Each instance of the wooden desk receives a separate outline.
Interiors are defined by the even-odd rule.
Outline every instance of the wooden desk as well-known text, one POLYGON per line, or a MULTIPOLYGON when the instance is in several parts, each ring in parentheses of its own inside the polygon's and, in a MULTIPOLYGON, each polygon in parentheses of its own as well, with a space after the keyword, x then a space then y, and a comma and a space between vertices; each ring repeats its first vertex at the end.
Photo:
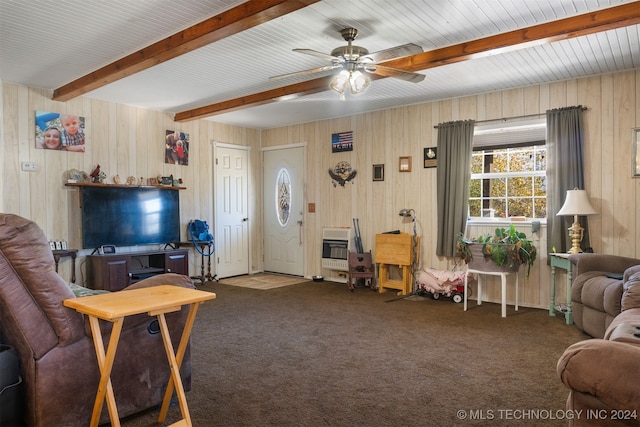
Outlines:
POLYGON ((60 259, 64 257, 71 257, 72 269, 72 273, 71 282, 75 284, 76 278, 75 267, 75 263, 78 250, 76 249, 70 249, 66 250, 52 250, 54 258, 55 264, 55 270, 58 274, 58 267, 60 259))
POLYGON ((126 316, 147 313, 151 316, 157 316, 170 368, 171 374, 164 397, 158 421, 163 424, 167 414, 174 386, 183 418, 172 426, 192 426, 180 374, 180 367, 187 347, 199 304, 216 297, 214 293, 168 285, 159 286, 70 299, 64 300, 64 305, 88 316, 101 375, 90 426, 97 427, 105 398, 112 426, 120 426, 119 418, 110 376, 123 323, 126 316), (176 354, 174 352, 164 313, 179 311, 182 305, 190 305, 188 316, 176 354), (99 319, 112 322, 113 326, 106 354, 99 325, 99 319))

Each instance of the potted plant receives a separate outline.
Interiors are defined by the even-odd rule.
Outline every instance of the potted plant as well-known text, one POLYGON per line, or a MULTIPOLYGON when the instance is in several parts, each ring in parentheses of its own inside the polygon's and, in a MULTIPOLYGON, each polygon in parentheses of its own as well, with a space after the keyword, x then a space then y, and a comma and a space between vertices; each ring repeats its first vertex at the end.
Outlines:
POLYGON ((528 239, 525 234, 516 230, 512 223, 509 228, 496 228, 494 234, 487 234, 474 238, 467 238, 461 234, 456 245, 456 256, 462 259, 474 269, 488 271, 517 271, 521 265, 527 264, 527 278, 537 255, 537 250, 532 241, 528 239))

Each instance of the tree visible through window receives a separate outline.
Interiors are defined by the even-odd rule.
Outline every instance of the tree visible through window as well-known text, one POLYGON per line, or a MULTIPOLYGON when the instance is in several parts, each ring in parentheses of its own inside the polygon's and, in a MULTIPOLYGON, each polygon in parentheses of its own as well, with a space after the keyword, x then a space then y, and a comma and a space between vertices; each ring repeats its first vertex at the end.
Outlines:
POLYGON ((516 217, 537 218, 546 218, 546 145, 531 145, 529 146, 499 147, 474 151, 472 157, 469 208, 470 217, 483 217, 492 216, 501 218, 516 217))

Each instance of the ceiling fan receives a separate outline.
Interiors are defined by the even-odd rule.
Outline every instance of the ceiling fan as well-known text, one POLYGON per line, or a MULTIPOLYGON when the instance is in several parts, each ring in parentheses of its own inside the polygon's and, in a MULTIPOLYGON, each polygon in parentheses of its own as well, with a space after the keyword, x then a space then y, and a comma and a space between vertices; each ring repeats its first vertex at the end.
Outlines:
POLYGON ((375 74, 386 77, 392 77, 415 83, 419 83, 426 77, 422 74, 406 71, 381 65, 378 63, 423 52, 422 48, 416 44, 410 43, 371 53, 363 47, 352 45, 358 34, 358 30, 354 28, 345 28, 339 32, 348 45, 333 49, 329 55, 310 49, 293 49, 293 51, 329 60, 332 64, 324 66, 306 70, 274 76, 269 79, 277 79, 296 76, 316 74, 335 69, 342 69, 331 81, 330 88, 338 92, 343 100, 346 89, 350 89, 352 94, 362 93, 370 85, 370 79, 365 73, 375 74))

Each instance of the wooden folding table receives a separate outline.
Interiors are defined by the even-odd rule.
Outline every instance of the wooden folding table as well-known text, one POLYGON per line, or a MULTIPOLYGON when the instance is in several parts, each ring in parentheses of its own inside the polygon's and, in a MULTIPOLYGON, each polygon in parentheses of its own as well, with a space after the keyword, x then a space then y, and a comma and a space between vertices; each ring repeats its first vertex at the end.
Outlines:
POLYGON ((175 387, 180 408, 183 418, 171 426, 192 426, 180 373, 180 367, 187 347, 199 304, 216 297, 215 293, 169 285, 157 286, 70 299, 64 300, 64 305, 88 316, 101 375, 90 426, 97 427, 105 398, 112 426, 120 426, 119 418, 110 377, 120 335, 125 317, 148 312, 148 316, 157 316, 171 373, 157 422, 163 423, 167 415, 170 401, 175 387), (182 305, 190 305, 188 316, 177 351, 175 354, 164 314, 181 310, 182 305), (112 322, 113 326, 106 354, 104 347, 98 319, 112 322))

